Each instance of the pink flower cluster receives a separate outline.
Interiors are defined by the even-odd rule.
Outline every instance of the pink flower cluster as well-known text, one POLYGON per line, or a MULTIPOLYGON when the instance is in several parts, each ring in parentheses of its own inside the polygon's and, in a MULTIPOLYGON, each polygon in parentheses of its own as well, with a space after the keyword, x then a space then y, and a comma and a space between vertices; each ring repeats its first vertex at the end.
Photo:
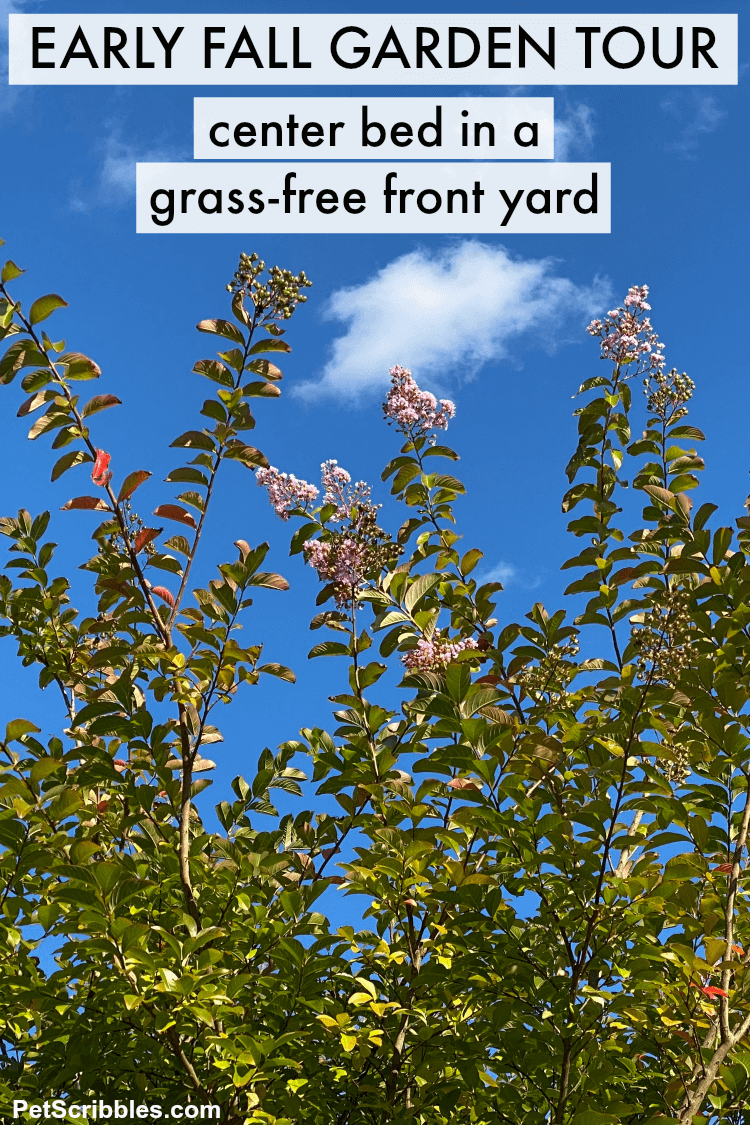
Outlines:
POLYGON ((601 338, 601 357, 617 364, 638 361, 638 372, 650 371, 654 373, 662 371, 666 363, 662 353, 665 345, 659 341, 648 317, 641 314, 652 309, 647 302, 648 285, 630 287, 623 306, 608 312, 605 320, 594 319, 587 328, 588 334, 601 338))
POLYGON ((650 311, 651 307, 647 300, 649 292, 648 286, 631 286, 624 300, 624 306, 631 308, 635 307, 639 311, 650 311))
POLYGON ((459 653, 464 651, 478 648, 476 641, 471 636, 452 641, 436 632, 431 641, 420 639, 415 648, 404 654, 401 659, 406 668, 410 672, 439 671, 455 660, 459 653))
POLYGON ((260 467, 256 473, 257 484, 267 489, 269 500, 277 515, 288 521, 290 511, 297 508, 306 509, 313 503, 318 495, 318 490, 315 486, 297 478, 292 474, 283 473, 272 466, 266 469, 260 467))
POLYGON ((321 465, 322 475, 323 501, 324 505, 333 505, 337 508, 331 518, 331 522, 341 522, 349 519, 352 508, 356 506, 370 505, 371 489, 363 480, 351 485, 351 475, 344 469, 339 466, 337 460, 330 459, 321 465))
POLYGON ((395 365, 390 371, 392 386, 387 395, 383 407, 385 416, 389 421, 393 421, 412 437, 426 435, 430 430, 447 429, 449 420, 454 419, 456 412, 455 404, 450 400, 441 399, 438 407, 438 400, 429 392, 421 391, 409 370, 395 365))
POLYGON ((308 541, 304 546, 305 559, 316 571, 322 581, 335 583, 341 588, 336 594, 338 604, 343 604, 351 600, 351 592, 362 580, 365 563, 366 545, 349 536, 338 540, 333 543, 316 539, 308 541))

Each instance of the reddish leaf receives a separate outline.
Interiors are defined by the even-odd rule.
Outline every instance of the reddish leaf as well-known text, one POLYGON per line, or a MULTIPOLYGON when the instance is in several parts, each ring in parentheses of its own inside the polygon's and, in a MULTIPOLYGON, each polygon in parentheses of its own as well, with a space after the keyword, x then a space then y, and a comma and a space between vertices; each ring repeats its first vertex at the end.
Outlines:
POLYGON ((720 865, 713 869, 714 871, 719 873, 728 874, 732 872, 733 868, 733 863, 725 863, 720 865))
POLYGON ((124 759, 113 759, 113 766, 115 770, 119 773, 124 772, 127 768, 127 763, 124 759))
POLYGON ((112 473, 107 471, 111 460, 111 455, 104 450, 96 449, 96 459, 92 473, 91 478, 94 484, 104 488, 111 479, 112 473))
POLYGON ((194 529, 197 527, 196 522, 187 510, 177 505, 171 504, 165 504, 158 507, 154 513, 158 516, 180 522, 194 529))
POLYGON ((457 790, 468 790, 481 791, 481 786, 465 778, 455 778, 448 782, 448 787, 457 790))
POLYGON ((134 544, 134 550, 137 555, 146 545, 156 539, 163 529, 143 528, 136 537, 134 544))
POLYGON ((738 945, 733 944, 730 948, 740 956, 744 956, 744 951, 742 947, 738 945))
POLYGON ((172 608, 173 608, 175 603, 173 594, 165 587, 158 586, 152 588, 152 593, 160 598, 172 608))
POLYGON ((153 474, 145 470, 138 470, 129 474, 125 479, 120 489, 118 496, 118 500, 123 500, 127 498, 143 483, 153 474))
POLYGON ((702 987, 694 983, 691 983, 691 987, 698 988, 705 996, 714 997, 719 996, 726 997, 730 994, 727 991, 715 986, 708 986, 702 987))
POLYGON ((674 1034, 679 1037, 690 1043, 694 1042, 691 1036, 685 1032, 680 1030, 674 1030, 674 1034))
POLYGON ((102 801, 97 804, 97 813, 103 814, 107 812, 109 808, 109 801, 102 801))
POLYGON ((329 876, 327 878, 329 883, 339 885, 343 884, 345 881, 344 877, 340 876, 329 876))
POLYGON ((112 510, 105 501, 99 498, 90 496, 81 496, 72 499, 62 506, 61 510, 85 510, 108 511, 112 510))

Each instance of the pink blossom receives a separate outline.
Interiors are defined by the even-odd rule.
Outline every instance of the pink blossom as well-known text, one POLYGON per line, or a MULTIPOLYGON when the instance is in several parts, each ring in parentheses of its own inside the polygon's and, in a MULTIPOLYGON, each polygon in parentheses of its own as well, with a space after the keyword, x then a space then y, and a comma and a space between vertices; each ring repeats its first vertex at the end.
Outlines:
POLYGON ((464 651, 478 648, 476 641, 471 636, 451 641, 437 632, 431 640, 420 639, 415 648, 402 655, 402 661, 409 672, 437 671, 442 669, 455 660, 459 653, 464 651))
POLYGON ((586 332, 601 339, 601 357, 617 364, 637 362, 637 373, 649 372, 655 374, 664 370, 665 362, 662 353, 665 345, 659 341, 648 317, 641 315, 652 307, 647 303, 648 285, 630 287, 622 306, 609 311, 604 321, 595 318, 589 325, 586 332))
POLYGON ((318 490, 315 486, 297 478, 292 474, 282 473, 274 467, 259 468, 256 473, 257 484, 267 488, 269 500, 277 515, 284 520, 288 520, 291 511, 300 508, 306 510, 315 500, 318 494, 318 490))
POLYGON ((651 306, 646 301, 649 291, 648 286, 631 286, 624 300, 624 306, 629 307, 633 306, 642 311, 651 311, 651 306))
POLYGON ((338 604, 342 605, 351 601, 355 590, 363 580, 366 563, 366 544, 348 536, 333 541, 311 540, 304 544, 305 559, 316 571, 320 579, 325 582, 334 583, 337 587, 335 596, 338 604))
POLYGON ((371 502, 371 488, 363 480, 351 485, 351 475, 339 465, 335 459, 330 459, 321 465, 322 474, 323 504, 336 506, 336 510, 330 518, 332 522, 342 522, 349 519, 353 507, 369 506, 371 502))
POLYGON ((447 429, 449 420, 454 418, 456 413, 455 404, 450 400, 441 399, 438 409, 438 402, 432 393, 420 390, 410 371, 399 366, 394 366, 390 371, 392 386, 387 395, 383 408, 387 419, 394 422, 412 438, 428 434, 429 430, 447 429))

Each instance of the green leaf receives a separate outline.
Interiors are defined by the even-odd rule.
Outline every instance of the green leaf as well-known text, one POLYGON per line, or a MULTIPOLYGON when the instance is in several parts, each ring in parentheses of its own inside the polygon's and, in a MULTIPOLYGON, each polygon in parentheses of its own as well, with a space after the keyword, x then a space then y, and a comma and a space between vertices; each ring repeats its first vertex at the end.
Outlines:
POLYGON ((198 323, 196 327, 201 332, 218 335, 227 338, 240 345, 244 345, 245 341, 242 333, 235 325, 228 321, 221 319, 207 319, 198 323))
POLYGON ((189 430, 182 434, 171 443, 171 447, 186 448, 195 448, 213 452, 215 448, 215 440, 204 431, 189 430))
POLYGON ((193 372, 204 376, 226 387, 234 387, 234 382, 233 378, 227 367, 222 363, 216 360, 207 359, 199 361, 194 365, 193 372))
POLYGON ((32 326, 45 320, 57 309, 63 307, 69 307, 67 302, 57 294, 48 294, 34 301, 29 312, 29 320, 32 326))
POLYGON ((402 491, 413 479, 419 475, 421 471, 417 462, 410 459, 408 463, 402 465, 396 474, 392 486, 392 493, 396 494, 402 491))
POLYGON ((403 601, 404 606, 407 612, 411 613, 418 601, 437 585, 441 581, 442 575, 435 573, 421 575, 416 578, 407 591, 403 601))
POLYGON ((279 397, 281 393, 280 389, 272 383, 260 382, 255 382, 244 385, 241 392, 247 397, 279 397))
POLYGON ((117 405, 122 405, 121 400, 114 395, 110 394, 104 394, 92 398, 84 407, 81 413, 84 418, 117 405))
POLYGON ((439 474, 434 479, 433 487, 437 488, 448 489, 459 494, 465 494, 465 487, 461 481, 451 475, 439 474))
POLYGON ((308 654, 308 660, 320 656, 349 655, 349 646, 339 642, 329 641, 324 641, 313 647, 308 654))
POLYGON ((148 566, 176 574, 180 577, 184 571, 178 560, 169 555, 156 553, 148 557, 148 566))
POLYGON ((436 456, 440 456, 445 457, 451 460, 456 461, 460 459, 458 454, 452 448, 442 445, 437 445, 431 446, 424 450, 422 455, 423 457, 436 456))
POLYGON ((204 487, 208 487, 208 479, 203 473, 196 469, 188 467, 183 467, 171 471, 164 480, 169 483, 193 483, 198 484, 204 487))
POLYGON ((28 733, 39 733, 41 729, 27 719, 17 719, 9 722, 6 727, 5 736, 5 742, 8 743, 18 740, 28 733))
POLYGON ((676 498, 675 494, 659 486, 647 485, 643 488, 650 496, 666 505, 675 512, 676 510, 676 498))
POLYGON ((279 574, 268 572, 257 572, 250 581, 248 585, 284 591, 289 589, 289 582, 279 574))
POLYGON ((188 557, 190 557, 191 549, 187 539, 182 536, 173 536, 166 540, 164 545, 172 550, 174 550, 188 557))
POLYGON ((136 489, 152 475, 149 471, 143 470, 137 470, 130 473, 123 482, 118 495, 118 500, 121 501, 126 499, 134 493, 136 489))
POLYGON ((41 780, 60 769, 64 771, 66 767, 65 762, 61 759, 49 757, 45 757, 37 760, 31 768, 29 775, 31 781, 36 782, 41 780))
POLYGON ((85 450, 75 450, 67 453, 60 457, 53 468, 50 480, 55 481, 69 469, 81 463, 93 462, 94 458, 85 450))
POLYGON ((101 374, 101 370, 95 362, 81 353, 66 353, 60 357, 58 362, 66 367, 65 374, 68 379, 83 381, 98 378, 101 374))
POLYGON ((268 461, 264 454, 256 448, 245 444, 239 440, 235 440, 228 443, 226 449, 225 456, 230 459, 238 460, 248 467, 268 467, 268 461))
POLYGON ((210 418, 223 424, 227 422, 227 412, 222 404, 214 399, 207 399, 204 403, 201 409, 201 414, 210 418))
POLYGON ((296 677, 293 671, 283 665, 276 663, 270 663, 257 667, 256 670, 260 673, 268 674, 290 683, 296 683, 296 677))
POLYGON ((446 669, 446 684, 448 693, 453 700, 460 703, 466 696, 471 684, 471 674, 467 664, 451 663, 446 669))
POLYGON ((462 573, 466 575, 470 573, 484 556, 484 552, 476 548, 468 551, 463 557, 460 564, 462 573))
POLYGON ((4 265, 0 274, 0 279, 3 283, 17 279, 20 276, 26 271, 19 268, 12 260, 8 260, 4 265))
POLYGON ((274 381, 280 380, 283 376, 281 370, 268 360, 262 359, 256 359, 245 365, 245 370, 260 375, 266 379, 274 381))
POLYGON ((701 430, 691 425, 678 425, 668 432, 669 439, 676 438, 688 438, 699 441, 705 440, 705 435, 701 430))
POLYGON ((301 552, 304 545, 319 529, 318 523, 306 523, 299 527, 295 532, 292 537, 290 545, 290 556, 301 552))
POLYGON ((195 508, 202 513, 205 509, 205 502, 203 497, 197 492, 191 490, 181 493, 177 498, 179 500, 195 508))
POLYGON ((278 339, 272 339, 270 340, 261 340, 251 346, 248 354, 252 355, 260 353, 277 352, 289 353, 292 349, 285 341, 278 339))

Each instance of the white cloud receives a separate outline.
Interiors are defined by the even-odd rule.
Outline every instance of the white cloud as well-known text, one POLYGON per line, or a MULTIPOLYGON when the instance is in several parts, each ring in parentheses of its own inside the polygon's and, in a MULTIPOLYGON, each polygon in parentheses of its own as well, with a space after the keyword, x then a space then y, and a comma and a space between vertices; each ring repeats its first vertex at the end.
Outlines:
POLYGON ((477 576, 477 584, 483 584, 493 582, 498 582, 507 587, 516 577, 516 568, 511 564, 501 561, 490 570, 481 572, 481 577, 477 576))
POLYGON ((184 147, 165 146, 154 148, 143 148, 123 140, 119 123, 110 121, 104 123, 104 128, 110 130, 97 147, 97 153, 101 160, 100 170, 92 190, 83 190, 80 183, 74 184, 70 204, 73 210, 85 211, 97 206, 115 206, 129 204, 135 195, 136 175, 136 162, 164 162, 184 160, 190 156, 184 147))
POLYGON ((594 110, 585 104, 580 103, 559 116, 556 114, 554 130, 555 146, 555 161, 567 161, 574 151, 587 152, 591 147, 595 131, 593 122, 594 110))
POLYGON ((409 368, 422 380, 444 388, 470 378, 487 362, 508 357, 512 343, 534 329, 543 329, 534 341, 551 351, 578 332, 581 322, 606 306, 611 299, 610 285, 598 277, 587 287, 554 275, 554 259, 522 259, 511 255, 504 247, 464 240, 434 253, 422 248, 395 259, 363 284, 334 292, 325 311, 328 318, 348 326, 345 334, 334 341, 332 355, 319 380, 299 385, 294 392, 307 400, 328 396, 352 401, 386 384, 390 367, 396 363, 409 368))
POLYGON ((692 91, 687 95, 674 95, 662 102, 662 108, 684 123, 683 127, 676 140, 666 145, 667 151, 674 152, 685 159, 695 159, 702 137, 715 131, 726 117, 726 113, 719 105, 715 95, 692 91))
POLYGON ((480 569, 474 576, 478 585, 493 582, 499 582, 506 589, 511 585, 527 590, 533 590, 541 586, 541 577, 533 577, 524 572, 520 574, 513 564, 500 560, 495 566, 488 570, 480 569))

